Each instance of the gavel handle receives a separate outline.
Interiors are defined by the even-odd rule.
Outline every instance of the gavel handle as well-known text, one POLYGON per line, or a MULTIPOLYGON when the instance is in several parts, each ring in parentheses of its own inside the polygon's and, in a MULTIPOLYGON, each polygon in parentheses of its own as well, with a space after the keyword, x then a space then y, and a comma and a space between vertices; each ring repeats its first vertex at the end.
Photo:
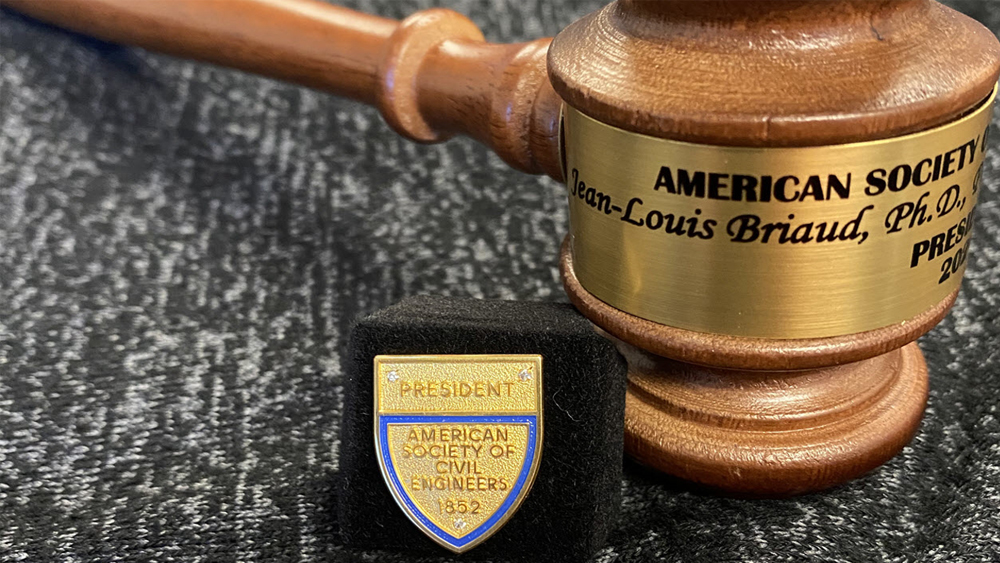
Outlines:
POLYGON ((456 134, 467 135, 489 146, 514 168, 531 173, 545 173, 559 180, 562 176, 558 143, 558 117, 561 102, 549 83, 545 66, 549 39, 510 45, 485 43, 482 33, 469 19, 448 9, 432 9, 420 12, 400 22, 368 15, 313 0, 2 0, 3 4, 43 21, 108 41, 232 67, 326 91, 377 106, 389 124, 400 133, 419 142, 438 142, 456 134))

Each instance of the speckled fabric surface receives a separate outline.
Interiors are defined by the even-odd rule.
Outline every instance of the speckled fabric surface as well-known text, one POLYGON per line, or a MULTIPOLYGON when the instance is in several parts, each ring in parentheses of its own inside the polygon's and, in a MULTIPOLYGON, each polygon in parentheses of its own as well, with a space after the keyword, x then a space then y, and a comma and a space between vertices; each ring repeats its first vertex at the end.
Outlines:
MULTIPOLYGON (((373 111, 323 94, 205 65, 103 44, 33 23, 5 11, 0 14, 0 561, 408 561, 402 554, 349 552, 340 547, 334 510, 342 375, 340 363, 352 319, 413 294, 564 301, 557 270, 557 248, 568 226, 564 193, 553 181, 514 173, 484 149, 463 139, 428 148, 400 140, 373 111)), ((622 517, 598 561, 923 561, 1000 562, 1000 151, 990 149, 975 244, 964 289, 953 314, 920 342, 932 369, 930 405, 919 435, 901 455, 863 479, 825 493, 781 501, 734 500, 705 495, 626 463, 622 517)), ((440 3, 470 15, 494 41, 520 40, 554 33, 599 2, 466 0, 443 2, 372 0, 351 6, 395 18, 440 3)), ((959 6, 1000 31, 1000 2, 969 0, 959 6)))

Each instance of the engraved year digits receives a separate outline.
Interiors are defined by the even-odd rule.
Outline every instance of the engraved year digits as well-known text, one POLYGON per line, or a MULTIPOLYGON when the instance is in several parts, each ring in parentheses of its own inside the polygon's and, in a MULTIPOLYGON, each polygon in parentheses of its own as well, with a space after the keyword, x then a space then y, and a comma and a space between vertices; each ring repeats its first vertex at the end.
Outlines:
POLYGON ((460 498, 455 499, 438 499, 439 509, 440 513, 445 514, 480 514, 481 510, 481 505, 479 501, 460 498))
POLYGON ((967 260, 970 247, 972 240, 969 238, 964 247, 959 250, 956 255, 946 258, 942 264, 941 269, 941 276, 939 280, 939 285, 947 282, 953 275, 957 275, 965 265, 967 260))

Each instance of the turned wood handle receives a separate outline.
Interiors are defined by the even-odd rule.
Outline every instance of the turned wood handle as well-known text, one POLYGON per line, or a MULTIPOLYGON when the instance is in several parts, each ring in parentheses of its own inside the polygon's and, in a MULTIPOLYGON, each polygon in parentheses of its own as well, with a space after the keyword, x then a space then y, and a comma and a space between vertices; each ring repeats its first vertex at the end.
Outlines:
POLYGON ((389 124, 400 133, 419 142, 438 142, 456 134, 465 134, 489 146, 514 168, 531 173, 545 173, 559 180, 562 176, 558 143, 558 118, 561 101, 552 89, 545 70, 549 39, 508 45, 486 43, 481 32, 468 18, 448 9, 429 9, 398 21, 367 15, 314 0, 4 0, 3 4, 38 19, 101 39, 232 67, 326 91, 377 106, 389 124))

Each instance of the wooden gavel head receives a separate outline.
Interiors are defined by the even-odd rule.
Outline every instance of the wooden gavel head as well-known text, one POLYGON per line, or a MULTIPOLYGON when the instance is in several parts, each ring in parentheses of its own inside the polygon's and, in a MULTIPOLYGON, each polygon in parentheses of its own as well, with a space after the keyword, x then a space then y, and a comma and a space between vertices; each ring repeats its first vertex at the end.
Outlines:
POLYGON ((744 494, 783 495, 825 488, 862 474, 896 454, 916 432, 927 398, 927 369, 919 349, 912 342, 940 322, 956 298, 963 273, 1000 56, 996 38, 972 20, 930 0, 618 1, 568 27, 554 39, 548 55, 552 86, 563 100, 564 164, 570 198, 571 233, 563 247, 562 272, 569 298, 595 323, 621 341, 631 364, 625 437, 630 454, 645 464, 705 485, 744 494))
POLYGON ((630 361, 626 430, 627 450, 640 462, 697 483, 740 494, 786 495, 829 487, 864 473, 889 459, 911 439, 923 414, 928 386, 926 363, 913 341, 939 323, 956 299, 963 274, 1000 59, 998 40, 978 23, 932 0, 619 0, 571 25, 555 38, 516 45, 490 45, 469 20, 449 10, 427 10, 398 23, 307 0, 242 0, 238 12, 228 3, 176 0, 170 3, 121 0, 4 1, 37 17, 102 37, 283 78, 376 105, 399 133, 426 143, 463 133, 483 142, 517 169, 567 181, 572 226, 561 259, 563 282, 574 305, 617 341, 630 361))

